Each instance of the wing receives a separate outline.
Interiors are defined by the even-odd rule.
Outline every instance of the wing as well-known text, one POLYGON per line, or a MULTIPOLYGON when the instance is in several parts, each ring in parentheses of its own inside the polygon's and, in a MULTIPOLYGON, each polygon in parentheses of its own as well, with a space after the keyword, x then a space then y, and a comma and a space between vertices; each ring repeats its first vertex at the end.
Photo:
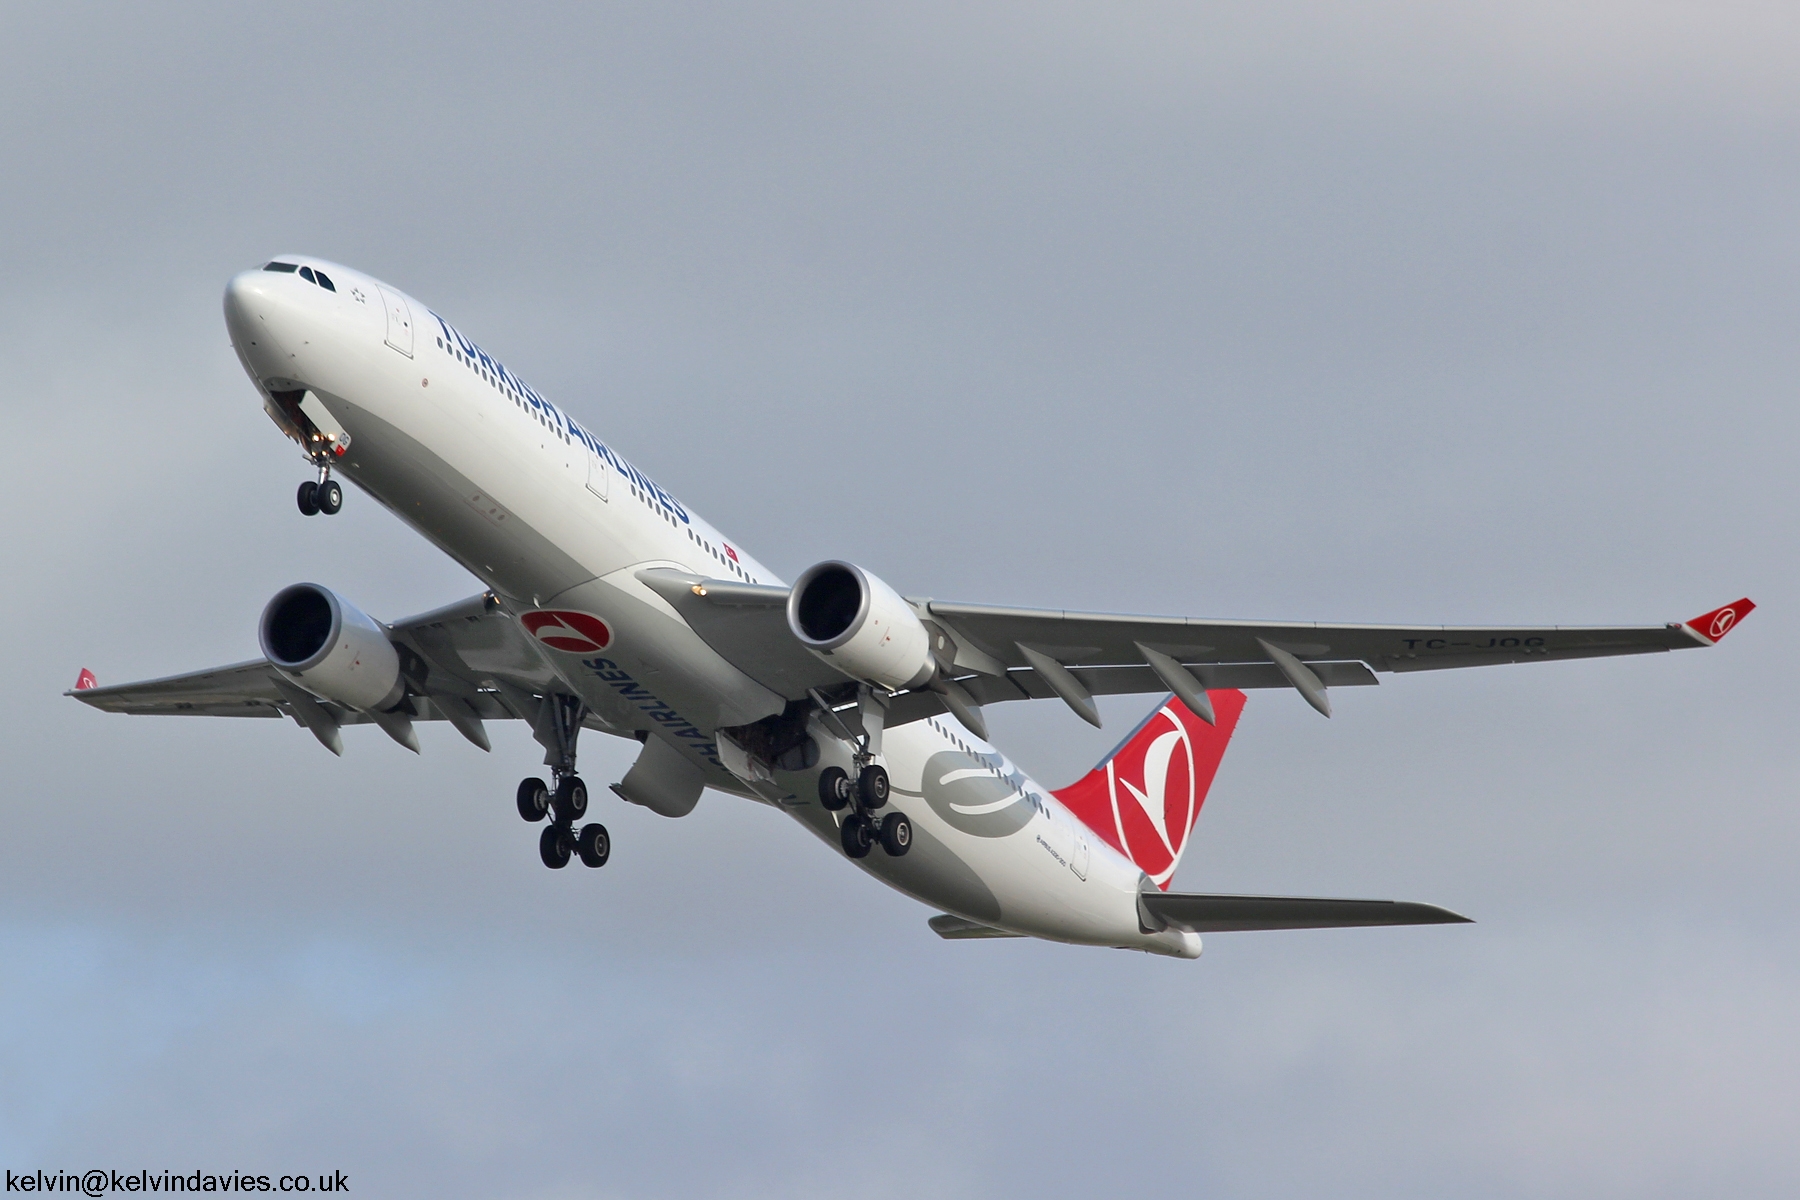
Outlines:
POLYGON ((538 722, 541 696, 549 690, 554 674, 530 637, 483 595, 394 623, 387 629, 399 653, 408 695, 398 712, 376 717, 310 696, 282 676, 264 659, 142 682, 106 687, 79 687, 68 694, 101 711, 148 714, 272 717, 288 716, 314 732, 333 752, 342 752, 335 733, 338 726, 374 722, 410 746, 406 729, 412 720, 447 720, 483 749, 487 748, 481 721, 518 718, 538 722))
POLYGON ((957 641, 956 663, 977 672, 964 686, 978 703, 1018 697, 1011 690, 1035 697, 1059 695, 1084 715, 1081 695, 1173 690, 1185 700, 1194 689, 1293 687, 1328 716, 1327 688, 1376 684, 1375 671, 1398 672, 1647 653, 1713 645, 1755 606, 1746 598, 1686 622, 1624 627, 1464 627, 1252 622, 1020 609, 927 601, 921 607, 957 641))
MULTIPOLYGON (((1255 622, 1074 612, 909 600, 931 634, 943 673, 932 689, 901 694, 889 707, 889 725, 1008 700, 1059 697, 1097 726, 1093 696, 1173 691, 1204 717, 1210 713, 1208 690, 1292 687, 1328 716, 1330 687, 1375 685, 1379 673, 1660 652, 1713 645, 1756 606, 1746 598, 1686 622, 1626 627, 1464 627, 1255 622)), ((785 609, 789 589, 701 577, 663 567, 641 571, 637 577, 668 601, 711 648, 759 682, 791 700, 841 687, 848 678, 807 651, 788 630, 785 609)))
POLYGON ((1724 612, 1734 612, 1719 634, 1755 606, 1747 598, 1686 623, 1623 627, 1473 627, 1284 623, 1131 616, 927 602, 930 614, 967 637, 970 643, 1012 666, 1028 666, 1020 647, 1035 647, 1069 664, 1097 665, 1146 664, 1143 647, 1153 648, 1186 664, 1253 669, 1242 674, 1264 677, 1241 682, 1220 669, 1221 686, 1284 686, 1267 648, 1278 647, 1306 663, 1356 662, 1380 671, 1410 671, 1653 652, 1712 645, 1719 639, 1702 633, 1724 612))
POLYGON ((125 685, 81 688, 67 693, 101 711, 147 714, 271 717, 281 717, 281 697, 272 678, 273 672, 266 660, 260 660, 125 685))
POLYGON ((1470 923, 1468 918, 1433 905, 1396 901, 1169 893, 1143 893, 1139 905, 1148 917, 1147 926, 1155 929, 1157 922, 1196 933, 1267 930, 1470 923))

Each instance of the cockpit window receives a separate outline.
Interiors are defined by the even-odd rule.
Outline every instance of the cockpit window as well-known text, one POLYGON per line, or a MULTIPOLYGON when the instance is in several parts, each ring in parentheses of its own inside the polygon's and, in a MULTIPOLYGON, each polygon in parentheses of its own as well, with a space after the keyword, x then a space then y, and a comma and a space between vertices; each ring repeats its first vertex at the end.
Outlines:
POLYGON ((334 285, 328 276, 323 271, 316 271, 315 274, 316 281, 319 285, 327 290, 334 291, 336 290, 334 285))
POLYGON ((299 270, 300 276, 310 282, 316 282, 313 271, 308 267, 302 266, 299 270))
POLYGON ((297 264, 288 263, 277 261, 272 261, 263 268, 265 271, 293 273, 297 270, 297 264))

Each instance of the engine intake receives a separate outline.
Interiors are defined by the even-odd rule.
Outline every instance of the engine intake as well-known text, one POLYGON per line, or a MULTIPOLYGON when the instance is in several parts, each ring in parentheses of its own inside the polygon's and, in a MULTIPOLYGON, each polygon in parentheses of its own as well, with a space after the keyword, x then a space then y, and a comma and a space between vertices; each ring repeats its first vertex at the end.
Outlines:
POLYGON ((320 584, 300 583, 281 590, 265 607, 259 623, 259 642, 266 657, 283 675, 315 695, 360 711, 377 712, 390 708, 404 696, 398 656, 381 625, 320 584))
POLYGON ((792 588, 787 607, 788 624, 797 639, 818 657, 855 679, 897 690, 923 685, 936 671, 929 634, 909 604, 887 583, 851 563, 827 560, 807 569, 792 588))

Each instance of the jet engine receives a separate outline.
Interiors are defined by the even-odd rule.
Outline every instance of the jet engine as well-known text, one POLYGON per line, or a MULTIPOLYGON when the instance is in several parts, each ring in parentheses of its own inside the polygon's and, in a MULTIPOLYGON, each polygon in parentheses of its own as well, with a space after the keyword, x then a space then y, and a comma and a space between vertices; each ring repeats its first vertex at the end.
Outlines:
POLYGON ((930 636, 909 604, 884 581, 850 563, 828 560, 805 570, 790 592, 787 609, 788 625, 799 641, 820 658, 851 677, 894 690, 921 686, 933 677, 937 667, 930 650, 930 636))
POLYGON ((259 623, 259 642, 266 657, 283 675, 315 695, 359 711, 378 712, 394 706, 404 695, 398 656, 381 625, 320 584, 301 583, 284 588, 266 605, 259 623))

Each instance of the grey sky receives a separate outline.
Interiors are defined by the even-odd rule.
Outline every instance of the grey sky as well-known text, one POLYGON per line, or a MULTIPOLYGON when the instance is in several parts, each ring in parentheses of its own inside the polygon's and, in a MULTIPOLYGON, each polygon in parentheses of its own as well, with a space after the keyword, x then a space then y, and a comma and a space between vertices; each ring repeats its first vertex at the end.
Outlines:
MULTIPOLYGON (((14 6, 0 27, 1 503, 11 608, 0 711, 0 1167, 348 1171, 357 1195, 518 1197, 1219 1195, 1790 1196, 1800 1187, 1797 899, 1795 544, 1800 232, 1800 19, 1781 6, 1523 5, 363 6, 14 6), (251 657, 259 607, 283 584, 315 578, 389 619, 470 594, 477 585, 358 492, 329 523, 293 511, 304 463, 261 413, 227 346, 218 297, 230 273, 287 249, 357 264, 427 300, 780 572, 848 556, 915 596, 1133 611, 1328 620, 1642 622, 1684 618, 1748 592, 1762 608, 1715 652, 1402 678, 1340 699, 1329 723, 1291 695, 1254 694, 1176 886, 1435 901, 1477 918, 1464 928, 1212 937, 1197 964, 1036 944, 942 944, 919 907, 860 875, 781 816, 714 794, 680 822, 605 803, 616 852, 605 872, 545 872, 509 793, 539 759, 522 729, 499 730, 489 757, 432 728, 419 759, 360 729, 337 761, 290 723, 106 718, 59 696, 85 664, 110 683, 251 657)), ((1053 787, 1085 770, 1149 701, 1109 700, 1100 733, 1051 704, 992 710, 996 740, 1053 787)), ((583 774, 618 779, 630 748, 589 738, 583 774)))

